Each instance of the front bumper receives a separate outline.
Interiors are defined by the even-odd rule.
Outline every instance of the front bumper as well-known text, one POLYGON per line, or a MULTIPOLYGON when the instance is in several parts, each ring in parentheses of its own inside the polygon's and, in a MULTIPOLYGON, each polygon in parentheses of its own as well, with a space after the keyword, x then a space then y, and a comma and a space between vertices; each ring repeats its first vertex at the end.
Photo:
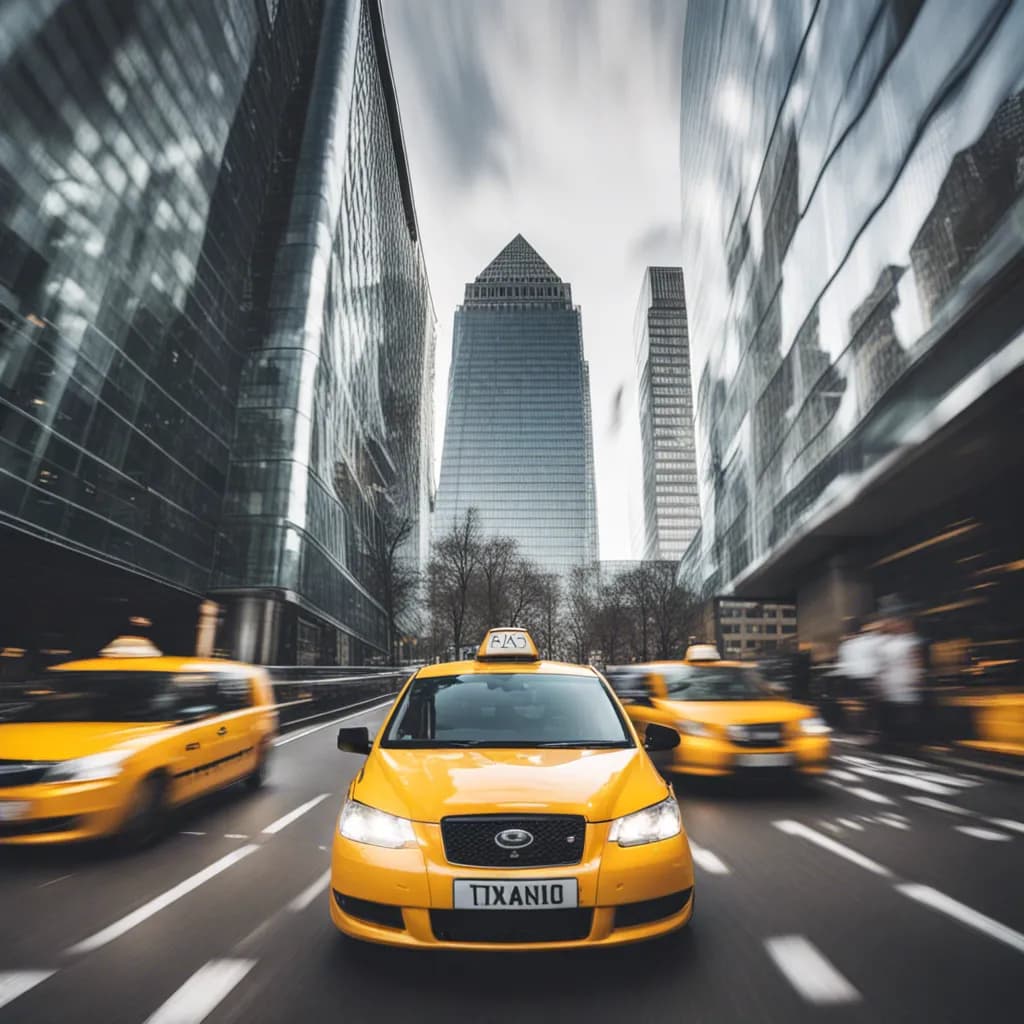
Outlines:
POLYGON ((340 931, 356 939, 395 946, 473 950, 536 950, 617 945, 648 940, 686 926, 693 911, 693 867, 685 832, 672 839, 627 849, 607 841, 609 822, 588 824, 583 858, 579 865, 511 870, 455 866, 444 860, 439 825, 414 824, 419 848, 387 850, 354 843, 336 835, 332 852, 331 920, 340 931), (541 880, 554 878, 576 878, 579 892, 579 910, 456 910, 453 906, 454 880, 541 880))
POLYGON ((805 736, 789 738, 781 746, 757 747, 739 745, 721 737, 699 737, 684 735, 672 754, 672 760, 664 766, 670 771, 683 774, 705 776, 725 776, 753 771, 784 770, 806 775, 819 775, 826 771, 830 754, 830 739, 826 736, 805 736))
POLYGON ((128 810, 129 789, 121 778, 82 782, 37 783, 32 785, 0 789, 0 845, 46 845, 94 839, 116 832, 128 810), (11 816, 12 809, 19 813, 11 816))

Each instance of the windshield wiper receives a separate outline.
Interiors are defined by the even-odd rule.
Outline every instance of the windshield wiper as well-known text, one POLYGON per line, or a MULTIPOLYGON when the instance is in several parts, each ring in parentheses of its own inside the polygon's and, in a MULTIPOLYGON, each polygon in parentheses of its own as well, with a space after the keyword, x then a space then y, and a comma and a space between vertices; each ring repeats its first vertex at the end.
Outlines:
POLYGON ((541 748, 575 748, 584 749, 607 748, 625 748, 631 746, 630 742, 624 740, 578 741, 540 741, 529 745, 541 748))

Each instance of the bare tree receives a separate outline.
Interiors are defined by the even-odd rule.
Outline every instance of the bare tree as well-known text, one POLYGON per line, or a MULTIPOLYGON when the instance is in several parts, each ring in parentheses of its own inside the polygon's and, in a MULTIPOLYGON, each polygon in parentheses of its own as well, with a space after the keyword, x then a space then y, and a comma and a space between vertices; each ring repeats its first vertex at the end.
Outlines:
POLYGON ((389 659, 395 664, 397 631, 396 623, 412 608, 420 582, 420 574, 405 552, 405 546, 416 524, 414 517, 401 510, 391 494, 382 490, 378 495, 377 510, 377 522, 368 553, 370 575, 386 615, 388 638, 389 659))
POLYGON ((552 659, 560 653, 561 641, 559 627, 559 617, 561 601, 561 587, 558 575, 547 573, 538 573, 536 580, 536 601, 531 611, 534 624, 534 635, 543 658, 552 659))
POLYGON ((594 635, 595 605, 593 570, 586 567, 576 566, 570 571, 565 602, 564 625, 571 655, 575 661, 582 664, 588 661, 594 635))
POLYGON ((601 587, 596 597, 595 618, 595 629, 604 664, 616 664, 620 659, 629 630, 630 614, 624 582, 621 574, 608 584, 601 587))
POLYGON ((482 538, 478 511, 469 507, 461 521, 453 522, 451 529, 436 542, 428 569, 428 597, 432 615, 442 620, 446 627, 444 632, 452 640, 457 658, 463 644, 464 634, 471 598, 471 589, 475 582, 482 552, 482 538))
POLYGON ((657 650, 656 657, 664 659, 682 656, 686 633, 686 627, 694 601, 693 596, 676 583, 676 566, 670 562, 655 562, 650 567, 651 595, 651 615, 657 650))
POLYGON ((653 595, 652 572, 650 563, 644 562, 634 569, 628 571, 621 576, 624 593, 630 607, 630 617, 633 634, 632 641, 633 655, 643 662, 650 658, 650 642, 653 595))
POLYGON ((514 613, 510 612, 512 593, 516 586, 516 577, 522 575, 522 565, 516 541, 508 537, 489 537, 482 545, 479 567, 481 597, 480 608, 485 618, 484 627, 489 628, 505 624, 515 625, 514 613))

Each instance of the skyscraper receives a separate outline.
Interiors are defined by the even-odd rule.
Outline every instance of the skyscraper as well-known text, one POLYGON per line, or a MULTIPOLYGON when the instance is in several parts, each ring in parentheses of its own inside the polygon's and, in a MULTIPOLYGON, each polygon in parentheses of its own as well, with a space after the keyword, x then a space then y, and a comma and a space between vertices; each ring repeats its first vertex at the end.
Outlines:
POLYGON ((681 267, 649 267, 645 271, 634 326, 643 472, 644 530, 643 558, 679 560, 700 527, 695 452, 689 342, 683 271, 681 267))
POLYGON ((517 235, 465 290, 464 302, 455 315, 445 437, 434 525, 435 536, 446 531, 473 506, 478 510, 484 532, 516 538, 524 555, 547 571, 563 573, 574 565, 593 563, 598 553, 588 362, 584 358, 580 310, 573 306, 571 284, 563 282, 521 235, 517 235))
POLYGON ((204 0, 87 5, 57 0, 5 6, 0 64, 5 126, 0 134, 0 552, 5 567, 0 644, 93 650, 132 615, 153 618, 158 642, 178 651, 194 640, 198 602, 211 593, 226 610, 219 646, 241 657, 277 663, 356 660, 387 648, 385 616, 366 562, 386 499, 422 522, 428 511, 433 316, 378 0, 300 0, 212 4, 204 0))

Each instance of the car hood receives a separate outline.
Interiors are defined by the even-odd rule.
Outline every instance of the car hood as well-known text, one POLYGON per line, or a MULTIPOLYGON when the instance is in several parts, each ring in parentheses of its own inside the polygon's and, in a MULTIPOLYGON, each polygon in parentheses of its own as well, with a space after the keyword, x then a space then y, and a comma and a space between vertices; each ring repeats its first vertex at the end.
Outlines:
POLYGON ((722 726, 742 724, 775 723, 793 722, 813 716, 813 710, 807 706, 790 701, 768 700, 734 701, 676 701, 666 700, 659 703, 680 719, 722 726))
POLYGON ((80 757, 105 751, 143 738, 156 731, 166 729, 170 723, 142 723, 21 722, 17 723, 0 724, 0 760, 57 761, 80 757))
POLYGON ((372 752, 353 789, 355 799, 391 813, 418 821, 437 822, 446 815, 525 812, 582 814, 589 821, 608 820, 653 804, 666 796, 666 784, 640 748, 603 750, 473 749, 376 749, 372 752))

